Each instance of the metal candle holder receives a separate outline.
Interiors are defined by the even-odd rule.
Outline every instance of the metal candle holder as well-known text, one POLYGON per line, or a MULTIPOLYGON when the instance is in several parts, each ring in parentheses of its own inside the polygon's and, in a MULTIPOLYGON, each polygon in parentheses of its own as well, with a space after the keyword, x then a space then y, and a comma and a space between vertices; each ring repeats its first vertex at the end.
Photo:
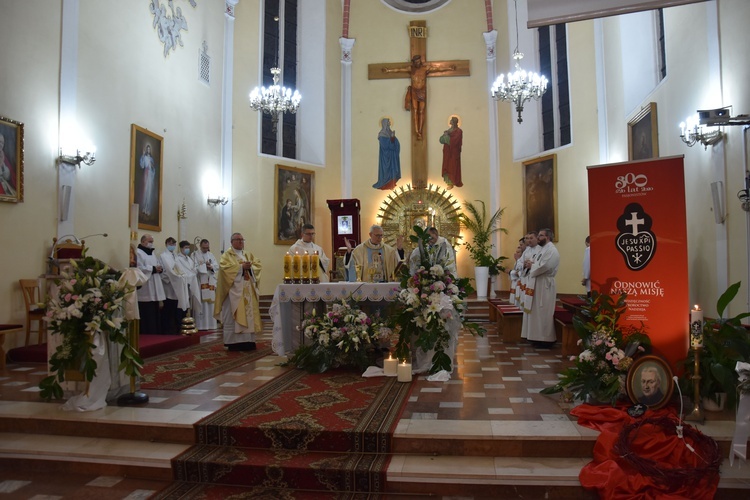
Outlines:
POLYGON ((691 325, 690 337, 691 347, 694 353, 694 365, 692 378, 693 382, 693 398, 694 404, 691 413, 686 416, 685 420, 703 423, 705 418, 701 405, 700 384, 701 377, 700 374, 700 356, 702 349, 703 340, 702 321, 693 321, 691 325))

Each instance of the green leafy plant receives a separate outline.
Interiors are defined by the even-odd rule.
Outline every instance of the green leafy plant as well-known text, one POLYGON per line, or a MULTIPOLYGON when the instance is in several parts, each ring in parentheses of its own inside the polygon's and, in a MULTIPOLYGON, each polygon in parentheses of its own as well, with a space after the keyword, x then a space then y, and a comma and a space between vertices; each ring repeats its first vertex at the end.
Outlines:
POLYGON ((490 216, 487 215, 485 203, 480 200, 475 200, 480 206, 468 201, 463 204, 465 212, 460 215, 460 221, 473 236, 473 241, 464 243, 476 267, 488 267, 490 275, 494 276, 505 270, 502 263, 507 257, 501 256, 496 258, 490 253, 494 245, 491 242, 492 236, 498 232, 507 233, 507 230, 499 226, 504 209, 499 209, 490 216))
POLYGON ((418 226, 414 226, 410 239, 415 245, 415 251, 420 251, 420 267, 412 276, 407 266, 402 267, 401 280, 401 290, 389 318, 389 323, 398 333, 398 339, 395 351, 399 360, 408 358, 412 349, 421 349, 425 352, 435 351, 429 373, 436 373, 441 370, 451 371, 451 358, 445 352, 451 336, 445 325, 450 321, 457 320, 461 322, 464 330, 475 335, 483 335, 485 330, 477 324, 464 321, 465 297, 473 292, 469 278, 458 278, 445 269, 447 262, 433 262, 427 250, 429 234, 418 226))
POLYGON ((331 368, 342 366, 353 366, 363 370, 371 364, 374 351, 377 347, 379 341, 388 339, 392 331, 376 316, 372 318, 358 308, 354 300, 341 299, 341 301, 332 303, 328 311, 320 313, 315 310, 307 314, 300 328, 307 339, 312 340, 311 344, 301 345, 285 365, 292 365, 313 373, 322 373, 331 368))
POLYGON ((123 317, 125 296, 134 289, 125 282, 119 282, 120 273, 111 269, 101 261, 84 255, 81 261, 71 260, 72 272, 62 274, 57 293, 48 300, 46 320, 49 324, 50 335, 62 335, 62 341, 49 360, 51 374, 40 382, 40 397, 46 400, 63 398, 63 391, 59 383, 66 381, 66 372, 82 372, 85 382, 91 382, 96 374, 97 364, 93 357, 95 336, 103 337, 97 344, 102 345, 105 339, 122 346, 119 370, 130 376, 139 376, 143 363, 136 346, 130 345, 127 333, 127 324, 123 317))
POLYGON ((650 338, 643 332, 643 327, 623 326, 619 324, 619 320, 627 309, 626 294, 622 294, 615 300, 611 296, 592 291, 592 295, 573 320, 574 327, 580 339, 579 344, 585 349, 579 355, 569 358, 576 363, 562 372, 558 383, 541 391, 542 395, 564 392, 581 401, 593 400, 615 404, 618 399, 625 395, 627 371, 637 356, 650 350, 650 338))
MULTIPOLYGON (((703 331, 703 346, 700 356, 700 392, 703 397, 713 397, 718 393, 726 393, 728 407, 734 408, 737 401, 736 389, 739 384, 739 378, 735 368, 738 361, 750 361, 750 337, 741 320, 750 316, 750 312, 745 312, 733 317, 724 318, 724 313, 738 292, 742 282, 737 282, 729 287, 718 299, 716 308, 719 318, 704 320, 703 331)), ((692 379, 695 363, 695 351, 690 349, 686 358, 683 362, 685 370, 680 380, 680 385, 685 394, 692 394, 692 379)))

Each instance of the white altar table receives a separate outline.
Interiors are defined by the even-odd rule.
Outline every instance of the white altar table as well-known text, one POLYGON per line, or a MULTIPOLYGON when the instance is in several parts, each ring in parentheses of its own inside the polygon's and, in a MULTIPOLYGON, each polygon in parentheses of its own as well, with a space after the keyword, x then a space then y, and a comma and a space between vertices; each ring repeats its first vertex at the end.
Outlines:
POLYGON ((332 302, 350 297, 359 302, 370 302, 395 301, 400 291, 400 286, 399 282, 377 283, 355 282, 333 282, 317 284, 280 284, 276 288, 269 311, 273 324, 273 338, 272 347, 274 352, 281 356, 292 353, 295 344, 293 340, 295 335, 299 335, 297 328, 301 322, 305 303, 332 302), (302 307, 298 314, 293 314, 293 303, 299 303, 302 307))

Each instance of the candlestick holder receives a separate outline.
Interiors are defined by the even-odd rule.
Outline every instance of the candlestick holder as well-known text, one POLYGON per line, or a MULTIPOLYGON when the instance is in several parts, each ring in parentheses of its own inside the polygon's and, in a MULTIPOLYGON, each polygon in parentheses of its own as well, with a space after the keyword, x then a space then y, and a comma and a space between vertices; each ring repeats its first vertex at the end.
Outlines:
POLYGON ((704 422, 705 418, 701 405, 700 382, 701 378, 700 373, 700 354, 702 350, 702 346, 698 345, 694 345, 690 347, 694 352, 694 369, 691 378, 693 382, 693 401, 694 403, 692 411, 685 417, 685 421, 690 421, 702 423, 704 422))

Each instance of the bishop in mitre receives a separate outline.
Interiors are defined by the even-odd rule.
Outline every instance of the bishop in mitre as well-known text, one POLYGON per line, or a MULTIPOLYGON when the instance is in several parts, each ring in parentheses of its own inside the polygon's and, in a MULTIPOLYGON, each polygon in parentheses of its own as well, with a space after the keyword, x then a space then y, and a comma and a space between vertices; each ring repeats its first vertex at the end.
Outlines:
POLYGON ((262 326, 259 309, 258 290, 261 267, 260 261, 254 257, 251 253, 244 250, 244 237, 239 233, 234 233, 231 237, 231 248, 222 255, 219 266, 214 313, 214 317, 222 322, 224 345, 231 351, 247 351, 256 349, 255 334, 262 331, 262 326))

